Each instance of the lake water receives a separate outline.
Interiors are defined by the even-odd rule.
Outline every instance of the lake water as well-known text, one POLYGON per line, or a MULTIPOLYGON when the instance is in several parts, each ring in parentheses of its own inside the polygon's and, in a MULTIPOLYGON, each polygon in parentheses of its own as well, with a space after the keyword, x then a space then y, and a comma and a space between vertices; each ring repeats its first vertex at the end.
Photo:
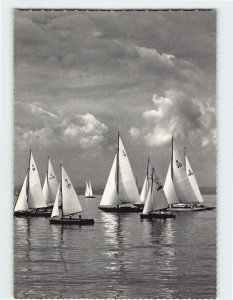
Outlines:
MULTIPOLYGON (((14 218, 14 297, 19 298, 198 298, 216 298, 216 210, 199 212, 177 214, 176 219, 158 220, 140 220, 138 213, 123 214, 105 213, 97 209, 101 196, 95 199, 85 199, 80 196, 86 217, 95 217, 95 226, 74 226, 49 225, 49 219, 43 218, 14 218)), ((203 196, 207 205, 216 205, 216 195, 203 196)))

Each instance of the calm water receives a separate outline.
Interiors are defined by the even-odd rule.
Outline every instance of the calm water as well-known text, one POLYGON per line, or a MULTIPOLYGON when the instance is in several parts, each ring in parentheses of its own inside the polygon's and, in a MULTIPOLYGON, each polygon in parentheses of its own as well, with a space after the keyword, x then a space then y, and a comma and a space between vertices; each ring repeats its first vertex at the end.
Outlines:
MULTIPOLYGON (((15 288, 14 295, 18 298, 216 298, 216 210, 210 211, 181 214, 174 220, 140 220, 138 213, 120 214, 104 213, 97 209, 100 199, 85 199, 81 197, 81 201, 87 217, 95 217, 95 226, 68 226, 50 225, 47 218, 14 218, 15 224, 15 234, 14 239, 15 247, 14 284, 15 288)), ((206 203, 210 205, 216 205, 216 196, 205 196, 206 203)))

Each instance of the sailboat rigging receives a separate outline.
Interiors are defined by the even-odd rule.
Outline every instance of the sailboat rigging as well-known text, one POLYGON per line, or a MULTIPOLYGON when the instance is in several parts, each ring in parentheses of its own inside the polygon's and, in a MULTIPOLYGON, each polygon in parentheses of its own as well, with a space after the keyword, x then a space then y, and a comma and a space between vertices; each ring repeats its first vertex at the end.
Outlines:
POLYGON ((139 208, 130 206, 135 203, 139 203, 140 199, 139 194, 134 176, 128 158, 126 151, 121 138, 119 132, 118 133, 117 153, 114 158, 113 162, 106 185, 104 191, 99 207, 99 209, 109 212, 137 212, 141 210, 139 208))
POLYGON ((50 222, 52 224, 68 224, 73 225, 71 224, 84 225, 94 225, 94 219, 85 219, 79 214, 79 218, 71 217, 74 215, 83 211, 83 210, 76 192, 66 171, 63 166, 61 161, 60 166, 60 182, 56 197, 54 204, 53 210, 51 215, 50 222), (59 209, 59 202, 61 202, 61 209, 59 209))
POLYGON ((86 181, 85 196, 85 198, 95 198, 95 196, 93 194, 91 183, 90 179, 89 181, 86 181))
POLYGON ((203 203, 203 199, 201 194, 195 177, 188 159, 186 153, 184 153, 184 160, 180 155, 177 147, 172 136, 172 148, 171 161, 169 165, 167 174, 164 186, 164 191, 166 195, 169 205, 170 205, 169 210, 174 211, 193 211, 208 210, 216 208, 214 207, 208 207, 202 204, 203 203))
POLYGON ((22 187, 14 209, 14 216, 49 216, 51 212, 49 212, 44 196, 42 189, 38 171, 31 149, 30 148, 29 165, 28 170, 25 177, 22 187))
POLYGON ((162 184, 161 183, 158 175, 153 166, 152 171, 152 177, 150 189, 149 189, 145 203, 142 214, 140 214, 140 218, 142 219, 146 218, 147 219, 152 219, 157 218, 161 219, 170 218, 175 218, 175 215, 170 212, 165 211, 168 207, 168 203, 166 197, 164 193, 162 184))

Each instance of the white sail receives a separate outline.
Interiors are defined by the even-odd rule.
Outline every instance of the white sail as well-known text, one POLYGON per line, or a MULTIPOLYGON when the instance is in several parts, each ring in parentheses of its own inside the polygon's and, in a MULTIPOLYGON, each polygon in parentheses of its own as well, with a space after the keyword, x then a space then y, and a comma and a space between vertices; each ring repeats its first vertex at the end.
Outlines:
POLYGON ((54 202, 56 197, 58 186, 58 182, 52 165, 50 159, 48 159, 48 168, 45 180, 43 187, 43 192, 47 206, 52 205, 54 202))
POLYGON ((159 177, 156 172, 155 170, 154 172, 153 180, 152 195, 153 211, 164 209, 168 207, 168 203, 166 197, 161 183, 159 177))
POLYGON ((91 196, 92 198, 93 194, 91 183, 89 179, 89 196, 91 196))
POLYGON ((100 206, 113 206, 120 205, 121 203, 121 201, 117 192, 116 187, 116 171, 117 159, 117 155, 116 155, 113 162, 109 176, 106 184, 102 198, 100 204, 100 206))
POLYGON ((14 212, 21 211, 28 211, 28 206, 27 199, 28 201, 27 192, 28 176, 28 171, 27 173, 24 180, 19 196, 17 200, 17 202, 14 209, 14 212))
POLYGON ((140 195, 140 199, 141 203, 143 203, 144 204, 146 200, 148 193, 149 189, 149 185, 148 178, 146 175, 143 185, 142 190, 140 195))
POLYGON ((153 208, 153 205, 152 200, 153 202, 152 195, 152 187, 151 187, 148 192, 147 196, 143 210, 143 214, 147 214, 151 212, 152 212, 153 208))
POLYGON ((173 182, 175 190, 180 202, 183 203, 190 203, 197 202, 197 199, 195 195, 185 171, 185 165, 181 157, 177 148, 176 144, 173 142, 173 182))
POLYGON ((52 212, 51 217, 52 218, 61 216, 60 209, 59 211, 59 206, 61 203, 61 188, 59 183, 56 196, 52 212))
POLYGON ((45 200, 41 185, 41 184, 37 168, 33 157, 32 152, 31 153, 30 157, 29 174, 29 179, 28 198, 28 204, 29 208, 40 208, 45 207, 47 206, 45 200))
POLYGON ((90 193, 88 182, 86 182, 85 196, 86 197, 87 197, 91 194, 90 193))
POLYGON ((118 186, 118 193, 122 203, 138 203, 140 202, 140 198, 135 179, 128 159, 124 146, 120 137, 119 138, 119 154, 118 152, 119 158, 119 176, 118 181, 119 179, 118 186))
POLYGON ((203 201, 203 199, 197 183, 195 176, 188 159, 186 155, 185 154, 186 166, 186 173, 188 177, 190 183, 197 199, 198 201, 198 202, 202 203, 203 201))
POLYGON ((179 203, 179 200, 176 194, 173 183, 171 175, 171 161, 168 168, 168 170, 164 185, 164 192, 166 196, 167 200, 169 204, 174 204, 179 203))
POLYGON ((82 212, 82 208, 75 190, 63 166, 61 166, 61 174, 62 194, 62 205, 63 215, 65 216, 77 213, 82 212))

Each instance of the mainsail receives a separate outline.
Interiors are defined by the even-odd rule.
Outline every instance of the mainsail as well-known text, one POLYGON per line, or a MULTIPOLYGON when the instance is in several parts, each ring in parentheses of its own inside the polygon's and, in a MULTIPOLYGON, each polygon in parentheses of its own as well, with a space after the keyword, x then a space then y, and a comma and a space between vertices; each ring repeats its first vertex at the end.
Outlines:
POLYGON ((136 203, 140 202, 140 199, 139 194, 134 176, 127 156, 123 143, 119 135, 118 140, 118 166, 119 170, 118 175, 117 181, 118 179, 118 193, 122 203, 136 203))
POLYGON ((192 188, 198 201, 198 202, 202 203, 203 201, 203 199, 198 186, 195 176, 188 159, 187 156, 188 155, 185 155, 186 167, 186 173, 187 175, 192 188))
POLYGON ((29 172, 28 185, 28 204, 29 208, 38 208, 47 207, 44 196, 42 190, 41 184, 37 168, 35 162, 34 158, 31 151, 30 152, 29 172))
POLYGON ((118 151, 115 156, 111 170, 108 178, 102 198, 99 206, 116 206, 122 204, 126 204, 139 203, 140 199, 136 183, 126 152, 119 134, 118 135, 118 151))
POLYGON ((110 173, 106 184, 102 198, 100 204, 100 206, 116 206, 121 204, 121 201, 117 192, 116 187, 116 178, 117 160, 117 154, 116 154, 114 159, 110 173))
POLYGON ((165 195, 163 189, 162 185, 160 181, 159 177, 153 167, 152 172, 152 181, 150 189, 148 193, 147 197, 143 210, 143 214, 147 214, 153 211, 164 209, 168 207, 168 203, 165 195))
POLYGON ((82 212, 82 208, 75 190, 63 166, 61 164, 61 183, 62 203, 62 208, 63 216, 66 216, 82 212))
POLYGON ((149 174, 149 159, 148 157, 147 170, 146 175, 143 185, 142 190, 140 195, 140 199, 141 203, 145 204, 146 199, 150 188, 150 184, 149 179, 150 181, 149 174))
POLYGON ((27 194, 28 180, 28 172, 27 172, 18 198, 14 209, 14 212, 21 211, 28 211, 28 201, 27 203, 28 198, 27 194))
POLYGON ((60 183, 59 183, 56 196, 52 212, 51 218, 57 217, 61 216, 60 209, 59 211, 59 206, 61 203, 61 188, 60 183))
POLYGON ((49 158, 48 159, 48 165, 47 172, 43 187, 43 192, 47 206, 49 206, 53 204, 55 200, 57 192, 58 187, 58 183, 53 167, 51 162, 49 158))
POLYGON ((197 202, 197 199, 195 195, 189 180, 186 173, 185 166, 185 165, 179 153, 178 149, 176 145, 173 140, 173 149, 172 162, 172 166, 173 182, 175 190, 180 202, 183 203, 192 203, 197 202))

